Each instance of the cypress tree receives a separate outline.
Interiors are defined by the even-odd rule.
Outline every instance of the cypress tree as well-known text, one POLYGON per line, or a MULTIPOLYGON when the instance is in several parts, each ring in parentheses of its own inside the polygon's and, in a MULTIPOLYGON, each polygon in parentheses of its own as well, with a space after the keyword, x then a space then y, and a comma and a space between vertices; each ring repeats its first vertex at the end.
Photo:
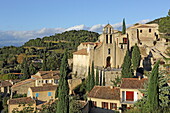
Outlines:
POLYGON ((64 56, 63 56, 60 68, 60 74, 59 85, 58 89, 59 88, 58 100, 57 107, 57 113, 69 113, 69 98, 68 96, 69 90, 67 78, 69 66, 68 65, 67 51, 65 51, 64 56))
POLYGON ((47 67, 46 58, 46 50, 44 50, 43 58, 43 62, 42 69, 43 71, 47 71, 47 67))
POLYGON ((158 79, 159 69, 159 65, 160 61, 158 61, 154 66, 152 70, 151 74, 149 78, 148 93, 147 102, 149 107, 149 111, 152 113, 154 110, 158 109, 159 105, 158 101, 159 103, 159 92, 158 79))
POLYGON ((29 76, 29 70, 27 62, 27 58, 24 58, 22 65, 22 71, 21 71, 23 74, 22 78, 23 80, 28 78, 29 76))
POLYGON ((96 83, 95 81, 96 85, 99 85, 99 71, 97 67, 96 72, 96 83))
POLYGON ((90 69, 90 65, 88 71, 87 84, 87 90, 89 93, 90 89, 90 82, 91 78, 90 69))
POLYGON ((122 78, 129 78, 133 77, 131 69, 131 60, 130 56, 129 51, 126 51, 126 56, 125 54, 124 60, 122 65, 122 69, 121 74, 122 72, 122 78))
POLYGON ((103 86, 105 86, 105 70, 103 73, 103 86))
POLYGON ((122 34, 126 34, 126 28, 125 19, 123 19, 123 23, 122 30, 122 34))
POLYGON ((132 55, 132 59, 133 69, 136 73, 136 71, 140 64, 141 57, 139 48, 136 43, 135 46, 133 48, 132 55))
POLYGON ((95 83, 94 70, 94 62, 92 62, 91 77, 90 82, 90 90, 93 89, 94 85, 95 87, 95 83))

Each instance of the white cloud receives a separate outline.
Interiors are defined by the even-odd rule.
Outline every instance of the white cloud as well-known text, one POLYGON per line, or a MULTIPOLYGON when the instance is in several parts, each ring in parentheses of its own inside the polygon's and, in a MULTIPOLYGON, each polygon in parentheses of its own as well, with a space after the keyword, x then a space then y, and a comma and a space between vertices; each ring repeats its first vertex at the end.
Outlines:
MULTIPOLYGON (((39 30, 25 31, 0 31, 0 47, 4 46, 8 46, 12 45, 16 46, 20 46, 30 39, 41 38, 45 36, 55 35, 53 34, 57 33, 61 33, 65 31, 76 30, 87 30, 96 32, 101 33, 103 28, 106 25, 104 24, 96 24, 98 25, 94 25, 90 27, 88 27, 84 25, 79 25, 68 28, 43 28, 39 30)), ((121 30, 122 26, 122 22, 119 23, 113 24, 112 23, 113 28, 117 30, 121 30)), ((145 19, 147 20, 142 20, 136 23, 142 23, 142 24, 150 21, 148 20, 150 19, 145 19)), ((127 28, 133 25, 134 24, 127 24, 126 26, 127 28)))

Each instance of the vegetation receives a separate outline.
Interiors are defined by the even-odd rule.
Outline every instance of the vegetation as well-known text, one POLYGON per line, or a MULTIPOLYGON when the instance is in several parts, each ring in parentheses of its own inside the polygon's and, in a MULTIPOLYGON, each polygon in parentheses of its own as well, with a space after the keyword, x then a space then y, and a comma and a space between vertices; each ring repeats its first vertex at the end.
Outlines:
POLYGON ((126 28, 125 19, 123 19, 123 23, 122 30, 122 34, 126 34, 126 28))
POLYGON ((96 72, 96 79, 95 83, 97 84, 94 85, 99 85, 99 71, 97 67, 96 72))
POLYGON ((151 75, 149 79, 148 90, 147 102, 149 109, 149 110, 151 113, 156 109, 159 107, 159 102, 158 104, 159 100, 158 102, 159 97, 158 82, 158 77, 159 65, 160 61, 158 61, 155 65, 153 69, 152 68, 152 72, 151 75))
POLYGON ((67 59, 68 59, 67 55, 67 51, 66 50, 62 59, 60 70, 60 74, 59 85, 59 91, 58 98, 57 109, 57 113, 69 113, 69 94, 68 96, 69 90, 67 78, 68 73, 69 69, 68 63, 67 59))
POLYGON ((134 71, 136 71, 140 64, 140 61, 141 59, 139 47, 138 47, 136 43, 134 47, 133 46, 132 55, 132 66, 134 71))
POLYGON ((129 78, 133 77, 131 67, 131 60, 130 56, 129 51, 126 51, 126 56, 125 54, 124 60, 122 65, 122 69, 121 74, 122 72, 122 78, 129 78))
POLYGON ((142 99, 138 100, 136 104, 135 103, 135 108, 134 108, 130 110, 126 112, 128 113, 132 113, 136 111, 138 111, 138 113, 169 113, 170 101, 169 97, 170 91, 170 86, 167 84, 169 79, 169 75, 165 72, 159 72, 158 68, 159 66, 159 60, 154 66, 154 67, 149 75, 149 82, 145 84, 145 90, 141 90, 142 93, 144 93, 144 97, 142 99))

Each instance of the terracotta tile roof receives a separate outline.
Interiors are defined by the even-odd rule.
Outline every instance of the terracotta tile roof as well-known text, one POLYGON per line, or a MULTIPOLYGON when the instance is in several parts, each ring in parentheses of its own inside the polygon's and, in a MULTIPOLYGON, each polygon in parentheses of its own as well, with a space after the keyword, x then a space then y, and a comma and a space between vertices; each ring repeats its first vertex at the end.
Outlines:
POLYGON ((122 82, 120 88, 127 89, 144 89, 144 84, 149 80, 145 78, 139 80, 138 78, 122 78, 122 82))
POLYGON ((151 26, 148 24, 146 25, 139 25, 138 28, 154 28, 158 26, 151 26))
POLYGON ((36 81, 33 79, 27 79, 22 81, 21 81, 12 86, 12 88, 20 86, 26 84, 36 81))
POLYGON ((88 49, 83 49, 79 50, 73 53, 73 54, 80 55, 88 55, 87 50, 88 49))
POLYGON ((2 81, 1 79, 0 83, 0 87, 4 87, 11 86, 13 85, 8 81, 2 81))
POLYGON ((112 88, 111 86, 96 86, 89 92, 88 97, 97 98, 104 99, 119 100, 120 100, 120 89, 115 87, 112 88))
POLYGON ((32 91, 32 92, 36 92, 47 91, 53 91, 57 89, 58 85, 47 85, 49 86, 44 86, 34 87, 30 87, 32 91))
POLYGON ((89 45, 87 44, 92 45, 97 45, 99 43, 97 42, 84 42, 81 44, 85 45, 89 45))
POLYGON ((31 78, 34 79, 42 79, 42 77, 37 75, 32 75, 31 78))
POLYGON ((43 79, 50 79, 54 78, 55 79, 59 79, 60 71, 39 71, 40 74, 43 79))
POLYGON ((23 97, 21 98, 9 99, 9 103, 10 105, 13 104, 34 104, 35 102, 35 100, 30 97, 23 97))

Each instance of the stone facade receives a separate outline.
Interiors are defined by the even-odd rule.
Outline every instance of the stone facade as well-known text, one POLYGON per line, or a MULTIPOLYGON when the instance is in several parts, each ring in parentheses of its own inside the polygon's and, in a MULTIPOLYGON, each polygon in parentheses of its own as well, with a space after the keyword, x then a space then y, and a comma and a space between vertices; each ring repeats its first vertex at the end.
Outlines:
POLYGON ((92 64, 93 61, 94 63, 95 68, 116 68, 116 69, 120 68, 123 62, 124 55, 126 50, 127 46, 122 47, 120 48, 118 43, 120 43, 117 41, 121 39, 116 36, 120 36, 120 32, 117 31, 113 29, 113 27, 109 24, 105 26, 103 30, 103 34, 99 37, 97 42, 89 42, 81 43, 78 47, 78 52, 77 50, 74 54, 73 52, 73 73, 77 75, 77 76, 81 78, 85 78, 87 75, 89 66, 93 65, 92 64))
MULTIPOLYGON (((73 75, 74 75, 79 78, 86 78, 88 73, 88 68, 91 67, 93 61, 95 67, 109 75, 106 75, 108 80, 109 80, 116 77, 110 76, 112 74, 109 73, 117 73, 112 71, 113 70, 118 69, 121 73, 121 68, 125 54, 127 50, 131 51, 133 46, 137 44, 140 49, 142 58, 141 60, 140 67, 144 67, 144 63, 151 62, 151 67, 158 59, 162 59, 164 57, 168 57, 164 52, 165 50, 168 46, 166 40, 162 38, 160 38, 160 34, 158 30, 158 24, 138 24, 128 28, 126 31, 126 34, 121 34, 121 32, 113 29, 113 27, 109 24, 103 28, 103 32, 99 37, 97 42, 84 42, 80 44, 77 48, 78 49, 77 51, 73 53, 73 75), (108 69, 112 70, 110 71, 112 72, 108 72, 108 69), (103 70, 107 70, 107 72, 105 71, 103 70)), ((107 81, 107 85, 111 84, 109 82, 111 81, 107 81)), ((122 76, 120 74, 117 76, 122 76)))

